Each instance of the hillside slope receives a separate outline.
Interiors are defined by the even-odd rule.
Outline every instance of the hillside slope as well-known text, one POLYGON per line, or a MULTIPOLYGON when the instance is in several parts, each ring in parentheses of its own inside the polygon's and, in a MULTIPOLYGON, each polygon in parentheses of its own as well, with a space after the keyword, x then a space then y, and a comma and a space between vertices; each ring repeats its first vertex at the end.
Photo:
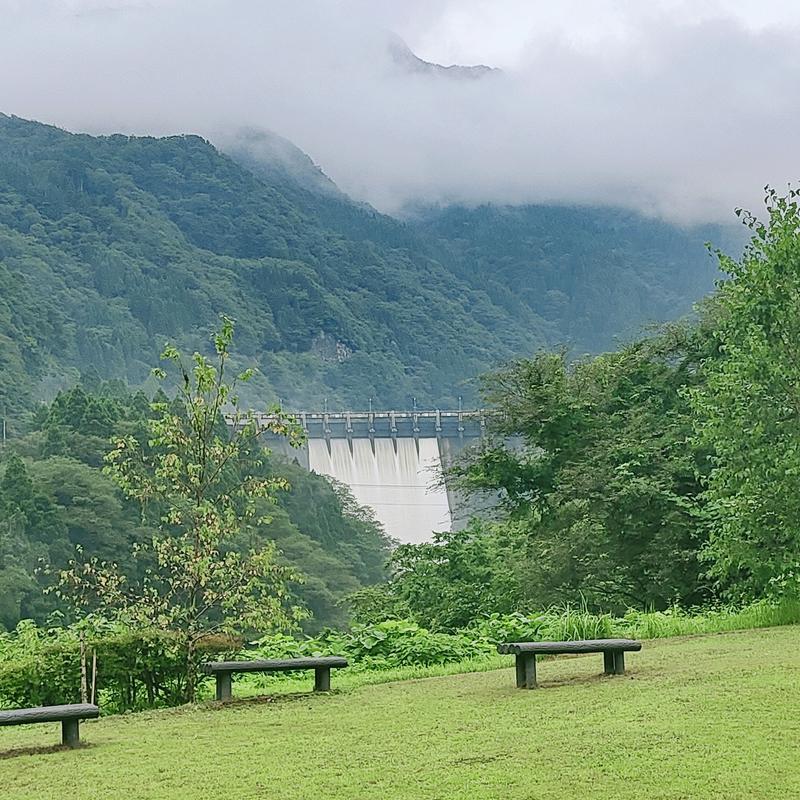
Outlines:
POLYGON ((522 309, 542 319, 561 344, 568 345, 573 351, 595 353, 616 347, 620 341, 640 334, 643 325, 675 319, 688 313, 693 302, 712 291, 719 276, 715 258, 707 251, 706 242, 733 254, 740 251, 745 239, 741 229, 715 225, 683 228, 621 209, 547 206, 482 206, 470 209, 458 206, 424 210, 415 217, 414 228, 434 245, 429 253, 471 286, 483 289, 495 305, 515 315, 522 309))
POLYGON ((227 156, 194 135, 165 138, 73 135, 53 127, 0 115, 0 408, 18 409, 47 396, 85 371, 142 384, 167 338, 186 348, 203 348, 220 312, 236 317, 241 359, 256 362, 262 373, 248 401, 282 400, 287 407, 359 406, 405 407, 413 401, 443 407, 472 397, 474 376, 505 359, 565 341, 578 349, 597 349, 617 333, 686 312, 711 283, 714 268, 702 247, 703 235, 637 217, 593 209, 444 209, 401 222, 348 199, 291 143, 254 132, 239 139, 227 156))
POLYGON ((462 391, 459 384, 494 361, 532 347, 544 336, 533 314, 518 320, 493 305, 482 290, 472 288, 423 254, 325 228, 310 204, 305 208, 201 139, 190 135, 163 139, 74 135, 16 118, 0 117, 0 334, 3 344, 4 402, 15 406, 14 392, 34 398, 75 370, 94 366, 102 376, 121 377, 135 385, 144 379, 166 337, 189 347, 201 347, 221 311, 238 318, 238 349, 257 360, 270 384, 259 386, 261 393, 282 396, 291 404, 312 403, 327 395, 331 402, 365 404, 371 395, 381 405, 406 405, 414 395, 423 403, 451 403, 462 391))

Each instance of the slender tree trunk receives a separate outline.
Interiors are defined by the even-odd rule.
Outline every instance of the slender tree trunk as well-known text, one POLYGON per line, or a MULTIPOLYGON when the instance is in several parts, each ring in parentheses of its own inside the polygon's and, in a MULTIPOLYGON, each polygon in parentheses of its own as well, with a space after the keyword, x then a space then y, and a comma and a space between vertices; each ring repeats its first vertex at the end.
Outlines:
POLYGON ((194 703, 196 699, 196 645, 193 637, 190 637, 187 644, 186 655, 186 683, 185 698, 187 703, 194 703))
POLYGON ((91 697, 90 702, 95 705, 96 697, 96 690, 97 668, 97 654, 96 650, 93 650, 92 657, 92 667, 91 690, 91 697))
POLYGON ((80 695, 82 703, 88 703, 87 673, 86 652, 85 634, 82 630, 79 637, 80 647, 80 695))

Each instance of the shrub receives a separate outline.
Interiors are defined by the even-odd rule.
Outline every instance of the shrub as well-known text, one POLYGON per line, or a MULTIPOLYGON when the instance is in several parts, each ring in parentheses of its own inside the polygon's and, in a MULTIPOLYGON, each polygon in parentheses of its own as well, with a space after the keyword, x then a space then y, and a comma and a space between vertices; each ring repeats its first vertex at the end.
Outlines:
POLYGON ((350 618, 353 623, 366 625, 379 623, 387 620, 408 618, 411 613, 407 603, 393 594, 390 584, 384 583, 365 587, 347 596, 345 600, 349 608, 350 618))
POLYGON ((358 663, 369 668, 389 668, 414 665, 425 666, 464 660, 492 651, 492 647, 488 642, 464 632, 452 634, 431 632, 413 622, 405 620, 390 620, 378 624, 354 626, 347 643, 348 654, 358 663))
POLYGON ((0 705, 11 707, 47 705, 75 702, 80 700, 80 647, 78 636, 67 629, 54 628, 47 630, 39 629, 30 619, 19 623, 14 632, 0 635, 0 705))
MULTIPOLYGON (((492 651, 492 645, 483 638, 477 638, 467 632, 451 634, 431 632, 408 620, 388 620, 376 624, 354 625, 349 632, 324 631, 316 638, 298 642, 290 637, 268 636, 257 642, 256 656, 265 658, 322 655, 339 655, 347 657, 356 669, 386 669, 404 666, 425 666, 460 661, 478 656, 492 651)), ((241 657, 253 657, 254 651, 249 650, 241 657)))
MULTIPOLYGON (((284 634, 272 634, 249 644, 244 650, 239 643, 225 638, 207 639, 202 646, 204 661, 224 654, 245 659, 338 655, 347 657, 354 671, 372 671, 440 665, 477 659, 493 654, 497 642, 589 639, 619 637, 647 639, 800 623, 800 600, 785 598, 779 602, 760 601, 742 609, 726 608, 686 611, 676 607, 660 612, 630 611, 621 617, 591 614, 584 609, 555 608, 536 614, 491 614, 454 633, 432 632, 405 618, 355 625, 348 631, 325 630, 315 638, 298 639, 284 634)), ((87 650, 98 655, 98 699, 105 710, 113 712, 179 704, 183 695, 185 655, 179 651, 175 637, 158 629, 133 630, 125 626, 92 619, 93 629, 84 628, 87 650)), ((0 635, 0 706, 26 706, 75 702, 80 699, 80 627, 39 628, 28 620, 19 624, 14 632, 0 635)), ((268 677, 258 676, 258 686, 288 678, 288 673, 268 677)))
MULTIPOLYGON (((94 620, 92 629, 80 626, 39 628, 31 621, 22 621, 13 632, 0 635, 0 706, 19 707, 79 702, 81 698, 81 630, 84 631, 89 677, 91 682, 91 658, 94 653, 97 663, 96 698, 107 711, 136 710, 151 707, 176 705, 181 702, 185 688, 185 653, 181 652, 174 635, 155 629, 134 630, 124 625, 94 620)), ((212 658, 221 653, 239 650, 240 644, 229 639, 208 639, 203 644, 201 650, 205 658, 212 658)))

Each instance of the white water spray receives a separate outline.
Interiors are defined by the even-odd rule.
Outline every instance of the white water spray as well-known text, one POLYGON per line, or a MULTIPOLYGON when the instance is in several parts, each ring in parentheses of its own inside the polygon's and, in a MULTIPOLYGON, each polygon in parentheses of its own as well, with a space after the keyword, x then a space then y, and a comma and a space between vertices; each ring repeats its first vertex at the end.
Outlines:
POLYGON ((372 508, 388 534, 403 543, 416 543, 430 540, 433 532, 451 530, 451 519, 446 489, 437 483, 441 475, 442 464, 437 439, 421 438, 417 442, 412 438, 397 438, 395 451, 393 440, 386 438, 375 438, 374 453, 369 439, 353 438, 352 443, 352 454, 347 439, 333 438, 330 442, 330 453, 325 439, 308 439, 309 468, 318 473, 327 475, 349 486, 357 501, 372 508))

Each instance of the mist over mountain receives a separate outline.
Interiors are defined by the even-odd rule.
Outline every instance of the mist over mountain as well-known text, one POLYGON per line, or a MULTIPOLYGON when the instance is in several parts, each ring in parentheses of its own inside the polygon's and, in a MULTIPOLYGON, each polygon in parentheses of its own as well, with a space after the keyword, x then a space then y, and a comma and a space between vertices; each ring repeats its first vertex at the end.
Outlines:
POLYGON ((238 132, 227 140, 226 152, 242 163, 247 165, 268 181, 288 187, 294 186, 316 193, 347 199, 337 186, 309 156, 285 138, 271 131, 252 129, 245 129, 238 132))
POLYGON ((613 206, 690 225, 729 221, 734 207, 760 208, 764 184, 781 185, 798 177, 793 131, 800 121, 796 98, 800 84, 800 7, 782 1, 778 9, 741 0, 623 2, 566 0, 552 5, 511 0, 412 0, 402 3, 350 0, 346 14, 335 0, 287 4, 249 0, 52 0, 36 3, 0 0, 0 110, 95 135, 119 132, 163 136, 183 131, 199 134, 223 149, 244 130, 272 130, 302 149, 345 193, 386 213, 398 214, 409 204, 613 206))
POLYGON ((447 406, 474 401, 476 376, 505 360, 564 342, 576 353, 597 350, 651 322, 680 316, 712 286, 716 272, 702 242, 725 240, 723 228, 680 228, 626 211, 593 208, 480 206, 417 209, 415 216, 400 221, 349 199, 299 149, 269 134, 243 133, 229 157, 200 137, 90 137, 14 117, 0 116, 0 404, 16 409, 48 397, 86 371, 141 386, 167 338, 188 349, 204 349, 220 312, 236 316, 240 360, 258 365, 261 374, 247 400, 259 405, 280 399, 288 408, 363 408, 371 398, 376 407, 447 406))
POLYGON ((464 65, 452 64, 446 66, 419 58, 411 49, 403 39, 396 35, 389 34, 387 45, 391 57, 398 66, 410 72, 424 75, 458 79, 480 79, 493 74, 498 75, 502 73, 498 68, 485 65, 464 65))

